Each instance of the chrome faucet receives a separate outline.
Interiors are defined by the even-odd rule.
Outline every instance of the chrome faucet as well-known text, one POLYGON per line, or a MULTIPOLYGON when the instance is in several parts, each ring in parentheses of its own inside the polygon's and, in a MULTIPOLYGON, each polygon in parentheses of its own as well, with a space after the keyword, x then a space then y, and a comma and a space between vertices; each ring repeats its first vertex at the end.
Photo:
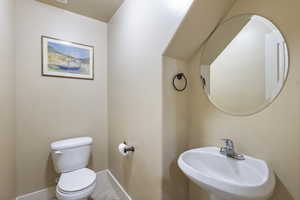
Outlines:
POLYGON ((228 157, 239 160, 245 160, 245 159, 244 155, 240 154, 236 152, 235 153, 234 145, 233 141, 230 139, 222 139, 225 143, 226 146, 225 147, 221 147, 220 149, 220 153, 228 157))

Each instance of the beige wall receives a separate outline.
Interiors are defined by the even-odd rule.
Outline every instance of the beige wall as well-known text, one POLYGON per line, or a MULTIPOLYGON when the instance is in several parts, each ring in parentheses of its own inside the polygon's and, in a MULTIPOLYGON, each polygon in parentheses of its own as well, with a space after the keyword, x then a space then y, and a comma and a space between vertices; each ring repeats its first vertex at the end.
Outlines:
MULTIPOLYGON (((201 44, 206 38, 231 7, 233 0, 225 0, 221 2, 218 0, 202 0, 200 1, 194 1, 192 5, 176 33, 173 37, 166 50, 163 55, 171 55, 172 57, 163 56, 163 64, 162 68, 163 80, 163 122, 162 143, 163 175, 162 200, 184 200, 188 199, 188 180, 177 166, 177 159, 180 154, 188 148, 188 120, 188 97, 189 87, 191 83, 189 79, 187 63, 177 57, 186 58, 190 56, 195 48, 199 48, 197 45, 201 44), (172 85, 172 79, 177 72, 184 72, 188 80, 188 88, 183 92, 176 92, 172 85), (214 10, 214 12, 207 13, 208 10, 214 10)), ((183 81, 176 81, 179 87, 183 87, 183 81)))
MULTIPOLYGON (((238 0, 228 16, 231 16, 244 13, 253 13, 262 15, 272 20, 281 30, 286 37, 290 52, 290 71, 286 85, 279 97, 268 108, 257 114, 246 117, 236 117, 224 114, 216 109, 207 99, 201 87, 199 76, 200 53, 190 62, 191 90, 189 98, 189 147, 193 148, 210 145, 222 145, 219 138, 231 138, 236 142, 236 146, 238 151, 267 161, 274 170, 278 178, 275 193, 271 200, 300 200, 300 192, 299 188, 300 182, 300 128, 299 124, 300 118, 300 94, 299 90, 300 74, 300 59, 298 55, 300 48, 300 29, 298 21, 300 16, 299 12, 300 2, 296 0, 254 0, 248 1, 242 0, 238 0)), ((208 199, 206 194, 193 184, 190 184, 190 200, 208 199)))
MULTIPOLYGON (((182 92, 178 92, 173 88, 172 81, 173 77, 178 73, 184 73, 187 78, 187 65, 184 61, 168 57, 164 57, 163 60, 163 132, 162 136, 163 142, 163 146, 162 150, 163 156, 163 200, 183 200, 188 199, 188 181, 181 171, 178 167, 177 162, 178 155, 187 149, 187 120, 188 114, 187 110, 188 96, 188 89, 182 92)), ((180 80, 175 82, 179 89, 184 87, 184 81, 180 80)))
POLYGON ((162 199, 162 158, 162 83, 162 54, 172 36, 183 17, 189 4, 189 1, 173 0, 126 0, 124 3, 109 23, 109 67, 108 67, 109 89, 109 167, 113 173, 132 197, 133 199, 150 200, 157 200, 162 199), (120 156, 117 150, 117 145, 125 140, 136 147, 136 153, 125 158, 120 156))
POLYGON ((0 28, 1 26, 0 37, 1 42, 0 49, 0 65, 1 69, 0 78, 0 99, 1 103, 0 110, 0 156, 1 160, 0 169, 0 199, 7 200, 12 200, 15 196, 15 57, 14 28, 14 17, 15 5, 14 1, 10 0, 0 0, 0 28))
POLYGON ((92 166, 96 171, 108 168, 107 153, 107 94, 107 24, 81 16, 40 3, 33 0, 17 0, 17 33, 16 37, 17 47, 16 65, 17 73, 17 103, 17 192, 18 195, 35 191, 50 185, 54 184, 55 176, 50 156, 49 158, 50 143, 57 140, 71 137, 84 136, 92 136, 94 139, 92 166), (44 35, 95 46, 95 80, 79 80, 62 78, 46 77, 41 77, 41 35, 44 35))

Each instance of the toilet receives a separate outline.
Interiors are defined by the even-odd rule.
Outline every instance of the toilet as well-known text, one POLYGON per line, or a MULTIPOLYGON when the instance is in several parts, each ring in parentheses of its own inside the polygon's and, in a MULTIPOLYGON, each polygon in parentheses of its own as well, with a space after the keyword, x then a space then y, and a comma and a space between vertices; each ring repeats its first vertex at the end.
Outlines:
POLYGON ((80 137, 78 138, 74 138, 58 141, 51 143, 51 153, 54 165, 56 171, 60 176, 56 188, 56 195, 57 199, 62 200, 87 200, 91 195, 95 189, 96 185, 96 173, 92 170, 85 167, 87 167, 90 156, 93 139, 89 137, 80 137))

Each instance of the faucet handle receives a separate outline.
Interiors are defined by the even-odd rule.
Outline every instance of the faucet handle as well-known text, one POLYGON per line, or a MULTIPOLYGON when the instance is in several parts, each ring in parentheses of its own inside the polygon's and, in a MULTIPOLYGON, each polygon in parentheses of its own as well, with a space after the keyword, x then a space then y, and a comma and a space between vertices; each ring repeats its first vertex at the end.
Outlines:
POLYGON ((234 148, 234 144, 232 140, 231 139, 223 138, 224 139, 220 139, 225 142, 226 147, 228 147, 232 149, 234 148))

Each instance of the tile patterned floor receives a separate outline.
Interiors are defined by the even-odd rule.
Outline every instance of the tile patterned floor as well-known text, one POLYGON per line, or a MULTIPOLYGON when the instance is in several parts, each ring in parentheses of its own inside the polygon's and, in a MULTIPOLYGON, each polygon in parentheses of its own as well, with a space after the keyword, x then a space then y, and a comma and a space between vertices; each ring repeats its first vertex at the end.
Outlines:
POLYGON ((97 192, 100 190, 97 190, 93 193, 92 198, 94 200, 121 200, 113 190, 102 192, 97 192))

